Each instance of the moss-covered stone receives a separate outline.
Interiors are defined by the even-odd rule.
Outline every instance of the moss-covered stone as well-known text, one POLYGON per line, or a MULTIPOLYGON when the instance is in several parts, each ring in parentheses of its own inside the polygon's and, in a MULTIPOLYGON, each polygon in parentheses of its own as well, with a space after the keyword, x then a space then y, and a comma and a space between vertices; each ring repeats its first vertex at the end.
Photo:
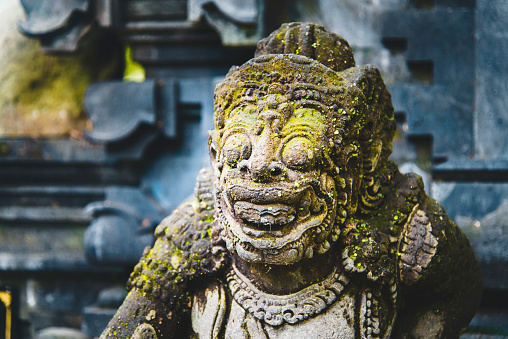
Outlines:
POLYGON ((80 131, 88 125, 82 106, 84 92, 89 84, 121 75, 122 55, 120 46, 110 41, 106 43, 93 39, 85 43, 76 55, 48 55, 41 52, 37 41, 24 37, 17 29, 17 22, 24 19, 21 4, 14 0, 0 2, 0 62, 2 66, 0 73, 0 137, 56 137, 68 135, 74 130, 80 131))

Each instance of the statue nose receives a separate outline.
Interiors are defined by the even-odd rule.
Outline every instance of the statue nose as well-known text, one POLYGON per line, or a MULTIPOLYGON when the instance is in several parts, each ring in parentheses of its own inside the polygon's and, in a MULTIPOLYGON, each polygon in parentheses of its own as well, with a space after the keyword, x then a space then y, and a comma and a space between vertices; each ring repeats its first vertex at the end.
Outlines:
POLYGON ((280 179, 283 173, 283 166, 280 162, 272 160, 273 161, 266 161, 266 159, 260 159, 252 156, 249 160, 245 160, 241 161, 238 165, 240 171, 247 172, 251 175, 253 182, 269 182, 280 179))
POLYGON ((277 179, 282 173, 282 165, 277 161, 266 161, 266 159, 261 159, 251 158, 250 161, 249 168, 252 178, 255 182, 269 182, 277 179))
POLYGON ((269 173, 268 166, 269 168, 269 161, 267 161, 261 156, 257 156, 259 157, 252 157, 250 163, 250 171, 253 178, 254 179, 258 181, 268 177, 269 173))
POLYGON ((277 156, 276 155, 278 146, 280 141, 269 128, 265 128, 261 134, 259 140, 253 147, 251 156, 247 161, 240 164, 240 170, 248 170, 254 182, 268 182, 276 180, 283 172, 283 166, 281 162, 277 160, 277 156))

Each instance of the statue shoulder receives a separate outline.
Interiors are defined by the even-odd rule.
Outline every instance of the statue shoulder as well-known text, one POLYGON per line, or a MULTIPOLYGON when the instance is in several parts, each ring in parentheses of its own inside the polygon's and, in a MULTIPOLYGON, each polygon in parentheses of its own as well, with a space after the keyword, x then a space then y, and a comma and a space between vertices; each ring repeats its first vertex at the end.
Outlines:
POLYGON ((398 251, 398 266, 400 282, 407 286, 411 286, 417 283, 429 283, 433 284, 433 280, 438 279, 446 271, 451 270, 442 262, 446 257, 446 261, 455 256, 472 257, 466 260, 474 266, 476 261, 470 247, 469 242, 458 226, 451 220, 442 206, 433 199, 426 195, 420 177, 414 174, 406 174, 407 183, 412 183, 412 178, 416 178, 418 182, 417 194, 408 216, 400 229, 398 251))
POLYGON ((346 220, 342 232, 344 248, 342 252, 343 265, 346 270, 353 273, 359 273, 365 276, 370 280, 384 284, 393 281, 398 275, 397 264, 400 254, 399 249, 402 237, 405 231, 406 224, 415 206, 426 198, 423 188, 423 183, 420 177, 413 174, 403 175, 398 172, 396 165, 392 162, 389 175, 380 182, 379 195, 380 199, 373 208, 360 207, 355 215, 346 220))
POLYGON ((440 332, 439 337, 444 338, 458 337, 459 333, 465 328, 475 313, 481 299, 482 281, 478 264, 472 249, 467 238, 458 226, 450 219, 441 205, 423 192, 414 204, 400 231, 398 246, 396 265, 398 276, 397 290, 404 295, 404 303, 399 311, 392 335, 396 337, 402 337, 402 333, 411 333, 416 337, 429 335, 420 333, 423 324, 435 323, 440 332))
POLYGON ((441 228, 447 223, 451 223, 443 208, 433 200, 429 198, 425 192, 422 177, 413 173, 403 174, 397 173, 395 188, 390 194, 390 199, 395 203, 389 208, 391 216, 392 229, 397 240, 397 268, 400 281, 407 285, 412 285, 420 279, 435 256, 439 242, 441 228))
POLYGON ((210 169, 204 169, 198 174, 194 197, 183 203, 173 211, 171 215, 164 219, 155 231, 156 241, 152 248, 147 248, 143 256, 134 269, 128 283, 128 288, 131 289, 135 287, 166 303, 171 303, 173 296, 183 293, 189 283, 197 276, 205 274, 211 274, 220 269, 225 263, 225 250, 221 243, 217 243, 218 231, 215 231, 213 186, 210 169))

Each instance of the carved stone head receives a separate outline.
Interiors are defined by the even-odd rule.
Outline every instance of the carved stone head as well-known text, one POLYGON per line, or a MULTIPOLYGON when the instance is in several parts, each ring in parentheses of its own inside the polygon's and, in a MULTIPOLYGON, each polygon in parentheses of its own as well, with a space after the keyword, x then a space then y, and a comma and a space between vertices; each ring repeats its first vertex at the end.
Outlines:
POLYGON ((342 226, 357 213, 366 213, 381 201, 383 194, 379 189, 391 147, 395 126, 390 96, 377 69, 372 66, 355 67, 352 51, 345 40, 316 24, 294 23, 283 26, 259 43, 255 57, 240 67, 233 67, 215 91, 214 129, 210 134, 210 154, 215 177, 217 216, 227 248, 246 261, 279 265, 296 263, 301 259, 324 253, 340 238, 342 226))

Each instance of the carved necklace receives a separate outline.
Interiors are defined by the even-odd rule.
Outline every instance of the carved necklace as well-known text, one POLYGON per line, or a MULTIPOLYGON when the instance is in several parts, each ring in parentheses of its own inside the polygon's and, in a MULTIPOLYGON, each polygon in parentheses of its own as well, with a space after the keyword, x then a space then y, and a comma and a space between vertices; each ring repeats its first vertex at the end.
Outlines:
POLYGON ((272 326, 278 326, 285 323, 294 324, 301 322, 311 317, 319 314, 325 310, 336 301, 350 280, 345 273, 339 274, 337 269, 323 281, 307 287, 295 293, 287 295, 274 295, 263 292, 253 285, 250 280, 246 277, 233 264, 233 269, 228 273, 227 278, 229 287, 236 302, 256 318, 272 326))

